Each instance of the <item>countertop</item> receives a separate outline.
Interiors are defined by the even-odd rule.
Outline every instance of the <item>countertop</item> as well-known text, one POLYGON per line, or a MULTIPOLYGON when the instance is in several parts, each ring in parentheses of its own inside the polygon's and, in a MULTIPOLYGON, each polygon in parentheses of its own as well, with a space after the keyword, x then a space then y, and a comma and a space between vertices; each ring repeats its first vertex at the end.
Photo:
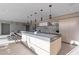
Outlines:
POLYGON ((47 41, 50 41, 51 42, 57 39, 58 37, 59 39, 59 35, 51 34, 40 33, 34 34, 34 32, 28 32, 22 31, 22 33, 21 31, 22 35, 26 35, 37 38, 47 41))

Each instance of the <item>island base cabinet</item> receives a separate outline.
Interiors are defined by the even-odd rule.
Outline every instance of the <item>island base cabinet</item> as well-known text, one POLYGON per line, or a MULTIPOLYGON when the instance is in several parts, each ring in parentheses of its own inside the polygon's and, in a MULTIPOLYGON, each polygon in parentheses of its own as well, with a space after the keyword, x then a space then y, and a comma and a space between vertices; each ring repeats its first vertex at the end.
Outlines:
POLYGON ((27 45, 30 49, 30 36, 27 36, 27 45))
POLYGON ((22 42, 25 42, 27 38, 26 39, 26 35, 22 35, 22 42))
POLYGON ((31 43, 31 47, 32 51, 33 51, 38 55, 50 55, 50 53, 36 46, 32 44, 31 43))
POLYGON ((33 44, 41 48, 42 49, 43 49, 48 52, 50 52, 50 41, 46 41, 41 39, 30 37, 30 45, 33 44))

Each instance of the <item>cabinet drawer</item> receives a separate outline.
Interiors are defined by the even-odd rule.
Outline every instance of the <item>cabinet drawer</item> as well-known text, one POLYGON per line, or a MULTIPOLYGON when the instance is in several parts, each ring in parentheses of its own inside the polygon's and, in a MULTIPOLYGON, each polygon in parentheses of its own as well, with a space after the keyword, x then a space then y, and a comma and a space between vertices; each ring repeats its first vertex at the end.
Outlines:
POLYGON ((50 52, 50 41, 46 41, 41 39, 30 37, 30 44, 33 44, 41 48, 42 49, 47 50, 45 51, 50 52))
POLYGON ((34 45, 32 44, 31 43, 31 47, 34 51, 36 53, 40 55, 49 55, 51 54, 47 52, 34 45))

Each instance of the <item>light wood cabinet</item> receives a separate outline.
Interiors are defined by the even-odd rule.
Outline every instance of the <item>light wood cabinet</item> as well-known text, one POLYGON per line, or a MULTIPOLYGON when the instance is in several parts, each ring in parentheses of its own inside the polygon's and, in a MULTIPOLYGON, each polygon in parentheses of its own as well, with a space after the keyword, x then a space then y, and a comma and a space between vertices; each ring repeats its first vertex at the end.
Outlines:
POLYGON ((50 43, 50 52, 51 56, 53 54, 58 54, 59 50, 60 52, 61 46, 61 37, 59 38, 53 42, 50 43))

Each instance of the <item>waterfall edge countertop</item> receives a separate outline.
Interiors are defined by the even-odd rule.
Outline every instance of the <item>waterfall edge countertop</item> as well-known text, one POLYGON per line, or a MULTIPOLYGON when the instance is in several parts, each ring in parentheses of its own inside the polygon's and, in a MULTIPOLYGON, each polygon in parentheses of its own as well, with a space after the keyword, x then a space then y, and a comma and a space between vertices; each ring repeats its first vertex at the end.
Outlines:
POLYGON ((28 32, 22 31, 22 35, 27 35, 33 37, 38 38, 43 40, 52 42, 53 41, 60 37, 60 35, 51 34, 47 34, 41 33, 34 34, 34 32, 28 32))

